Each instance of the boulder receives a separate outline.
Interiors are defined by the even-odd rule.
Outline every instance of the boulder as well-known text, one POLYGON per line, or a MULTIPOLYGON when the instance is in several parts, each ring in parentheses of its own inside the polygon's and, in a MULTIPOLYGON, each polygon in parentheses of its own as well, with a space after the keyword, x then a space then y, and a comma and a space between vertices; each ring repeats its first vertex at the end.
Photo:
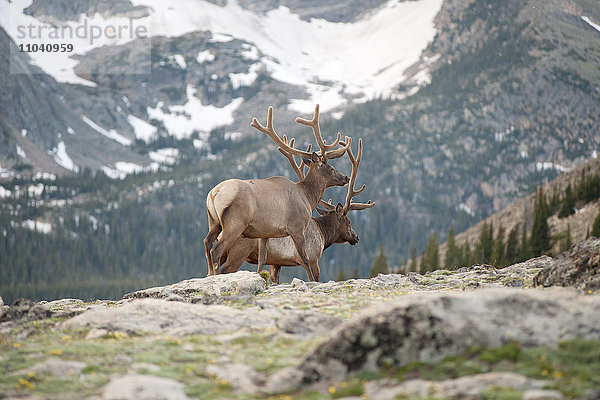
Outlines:
POLYGON ((222 296, 253 296, 267 289, 265 280, 258 274, 254 272, 244 271, 239 271, 235 273, 211 276, 186 280, 167 286, 157 287, 141 290, 124 295, 123 299, 149 298, 155 298, 196 303, 201 302, 207 297, 222 296))
POLYGON ((432 381, 420 379, 414 379, 401 382, 389 379, 370 381, 365 386, 365 393, 368 399, 389 400, 408 397, 454 399, 458 400, 467 399, 478 399, 483 398, 483 393, 491 387, 497 387, 522 391, 531 389, 539 391, 547 382, 530 379, 518 374, 510 372, 491 372, 438 381, 432 381))
POLYGON ((155 376, 133 374, 114 378, 104 387, 103 392, 102 399, 107 400, 187 400, 188 398, 185 393, 183 384, 171 379, 155 376))
POLYGON ((577 337, 599 339, 598 328, 600 324, 600 296, 581 296, 574 292, 557 289, 539 291, 502 288, 462 292, 431 292, 411 294, 386 303, 370 307, 350 321, 339 326, 328 339, 307 356, 294 371, 286 370, 273 376, 266 386, 267 391, 274 390, 281 392, 296 389, 298 385, 322 381, 329 382, 339 381, 352 372, 377 370, 383 366, 395 365, 400 366, 413 361, 436 362, 449 355, 463 353, 473 346, 498 347, 516 340, 524 346, 556 346, 560 341, 577 337), (286 383, 280 376, 288 377, 286 383))
POLYGON ((141 299, 127 302, 118 306, 101 308, 89 310, 60 324, 61 328, 80 328, 101 329, 131 333, 140 333, 165 334, 179 336, 190 334, 214 334, 235 331, 243 327, 262 329, 275 326, 277 312, 255 308, 241 310, 221 305, 214 305, 192 304, 156 299, 141 299))
POLYGON ((572 249, 556 257, 553 263, 543 268, 534 279, 534 285, 543 287, 556 286, 571 287, 588 292, 595 292, 600 290, 600 239, 592 238, 585 241, 577 243, 572 249))

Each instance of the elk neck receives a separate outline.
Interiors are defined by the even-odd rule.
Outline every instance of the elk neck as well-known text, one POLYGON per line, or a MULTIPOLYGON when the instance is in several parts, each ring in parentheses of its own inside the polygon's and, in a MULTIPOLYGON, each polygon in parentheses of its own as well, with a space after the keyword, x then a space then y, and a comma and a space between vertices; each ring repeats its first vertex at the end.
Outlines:
POLYGON ((335 213, 331 213, 325 216, 317 217, 313 217, 313 219, 316 223, 319 229, 324 240, 324 249, 326 249, 332 245, 336 243, 339 228, 336 217, 335 213))
POLYGON ((309 172, 304 180, 298 183, 297 184, 304 193, 309 203, 312 211, 315 208, 322 197, 324 192, 326 188, 326 183, 324 179, 316 173, 314 172, 313 168, 310 168, 309 172))

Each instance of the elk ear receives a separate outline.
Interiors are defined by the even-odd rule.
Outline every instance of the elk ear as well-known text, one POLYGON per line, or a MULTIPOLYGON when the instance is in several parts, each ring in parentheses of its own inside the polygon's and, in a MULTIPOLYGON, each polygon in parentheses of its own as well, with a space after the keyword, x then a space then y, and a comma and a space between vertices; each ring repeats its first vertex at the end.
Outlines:
POLYGON ((336 206, 336 210, 335 208, 336 213, 341 215, 343 212, 343 205, 340 203, 339 202, 336 206))
POLYGON ((308 167, 312 163, 312 159, 307 158, 303 157, 302 156, 302 160, 308 167))

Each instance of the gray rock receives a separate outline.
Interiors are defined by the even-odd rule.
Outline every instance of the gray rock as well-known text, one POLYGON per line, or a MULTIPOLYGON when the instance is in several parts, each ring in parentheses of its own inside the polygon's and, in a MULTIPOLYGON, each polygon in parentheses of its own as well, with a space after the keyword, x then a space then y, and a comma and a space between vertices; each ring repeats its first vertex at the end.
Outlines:
POLYGON ((189 334, 212 334, 235 331, 243 327, 251 327, 257 329, 262 329, 275 326, 275 318, 280 313, 262 310, 255 308, 241 310, 220 305, 209 306, 198 304, 192 304, 155 299, 141 299, 128 302, 118 306, 89 310, 60 324, 61 328, 92 328, 131 333, 149 333, 156 334, 161 333, 178 336, 189 334))
POLYGON ((216 296, 253 296, 266 289, 266 281, 255 272, 243 271, 239 271, 235 273, 211 276, 204 278, 198 278, 182 281, 172 285, 146 289, 127 294, 123 297, 124 299, 147 298, 158 298, 177 301, 198 302, 207 297, 216 296))
POLYGON ((338 327, 327 341, 317 347, 298 367, 302 383, 326 381, 329 374, 327 367, 333 360, 345 366, 348 372, 380 369, 382 365, 404 365, 412 361, 431 362, 438 361, 449 355, 463 353, 473 346, 497 347, 517 339, 524 346, 554 346, 560 341, 576 337, 598 339, 600 296, 579 296, 575 293, 559 289, 540 291, 528 291, 504 288, 464 292, 431 292, 408 295, 393 301, 371 307, 352 320, 338 327))
POLYGON ((506 372, 493 372, 439 381, 416 379, 400 382, 388 379, 369 382, 365 384, 365 393, 369 399, 390 400, 403 396, 430 398, 459 399, 480 399, 483 393, 491 387, 497 387, 506 389, 523 390, 542 387, 546 382, 530 379, 516 373, 506 372))
POLYGON ((79 374, 86 365, 84 362, 60 360, 61 359, 49 359, 24 370, 15 371, 15 374, 26 374, 30 372, 38 374, 49 374, 58 377, 64 378, 75 374, 79 374))
POLYGON ((564 397, 560 391, 554 390, 546 390, 534 389, 532 390, 528 390, 523 393, 523 400, 564 400, 564 397))
POLYGON ((188 398, 184 391, 184 385, 172 379, 147 375, 134 375, 113 378, 103 389, 103 400, 187 400, 188 398))
POLYGON ((291 283, 291 287, 296 289, 297 290, 304 291, 308 290, 308 286, 307 286, 306 282, 303 281, 297 278, 294 278, 291 283))
POLYGON ((290 311, 284 313, 281 318, 278 319, 277 324, 278 328, 285 333, 305 335, 310 334, 323 334, 330 331, 341 323, 341 319, 332 315, 322 313, 315 311, 290 311))
POLYGON ((1 318, 0 321, 7 321, 26 320, 31 321, 43 319, 50 317, 52 313, 48 308, 41 304, 36 303, 30 300, 21 298, 14 301, 1 318))
POLYGON ((0 295, 0 321, 4 313, 4 303, 2 298, 0 295))
POLYGON ((577 243, 572 249, 556 257, 553 264, 544 267, 534 279, 535 286, 542 286, 546 287, 553 286, 574 287, 581 290, 594 292, 600 290, 600 239, 591 238, 585 241, 577 243))
POLYGON ((206 369, 207 373, 218 377, 227 382, 235 389, 242 392, 254 394, 260 390, 260 386, 265 383, 265 376, 248 365, 235 363, 236 364, 227 364, 222 366, 218 365, 209 365, 206 369))

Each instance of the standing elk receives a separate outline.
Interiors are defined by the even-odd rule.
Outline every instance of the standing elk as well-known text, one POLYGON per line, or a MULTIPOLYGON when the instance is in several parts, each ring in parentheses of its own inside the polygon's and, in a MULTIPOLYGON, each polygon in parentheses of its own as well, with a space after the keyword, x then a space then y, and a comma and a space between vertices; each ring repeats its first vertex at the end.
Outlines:
MULTIPOLYGON (((310 281, 312 276, 315 282, 320 280, 320 268, 318 262, 324 250, 336 243, 348 243, 355 246, 360 239, 352 228, 348 213, 352 210, 361 210, 373 207, 376 203, 369 201, 365 203, 353 203, 352 198, 365 190, 365 184, 359 191, 354 191, 354 185, 362 155, 362 139, 359 139, 359 147, 358 156, 355 158, 350 147, 347 151, 352 164, 352 170, 345 205, 339 203, 335 206, 320 200, 319 206, 326 209, 315 208, 322 217, 312 217, 305 232, 307 240, 306 252, 309 258, 307 274, 310 281)), ((302 261, 290 236, 281 238, 271 238, 267 240, 266 248, 267 252, 266 263, 271 265, 270 273, 272 283, 279 283, 280 271, 282 266, 293 266, 302 265, 302 261)), ((254 264, 258 264, 258 240, 240 237, 230 248, 228 252, 221 260, 222 268, 220 273, 232 273, 237 271, 244 261, 254 264)), ((296 164, 293 155, 280 148, 279 150, 286 156, 294 169, 300 181, 305 180, 304 169, 304 161, 301 165, 296 164)))
POLYGON ((268 136, 281 148, 287 152, 305 159, 309 164, 309 172, 302 182, 295 183, 284 177, 276 177, 249 180, 229 179, 215 186, 207 195, 207 208, 209 231, 204 240, 209 275, 215 275, 222 256, 227 253, 235 241, 242 237, 258 239, 258 272, 264 265, 266 254, 266 239, 290 236, 308 273, 309 258, 306 252, 306 241, 304 234, 314 210, 326 189, 333 186, 344 186, 349 182, 349 178, 328 164, 328 160, 342 157, 351 144, 351 138, 347 137, 344 145, 336 149, 340 142, 340 132, 333 144, 327 145, 322 138, 319 125, 319 106, 316 105, 313 120, 297 118, 295 122, 311 127, 320 149, 320 154, 301 151, 290 146, 279 137, 273 126, 273 108, 269 107, 267 115, 267 127, 262 126, 255 117, 250 125, 268 136))

